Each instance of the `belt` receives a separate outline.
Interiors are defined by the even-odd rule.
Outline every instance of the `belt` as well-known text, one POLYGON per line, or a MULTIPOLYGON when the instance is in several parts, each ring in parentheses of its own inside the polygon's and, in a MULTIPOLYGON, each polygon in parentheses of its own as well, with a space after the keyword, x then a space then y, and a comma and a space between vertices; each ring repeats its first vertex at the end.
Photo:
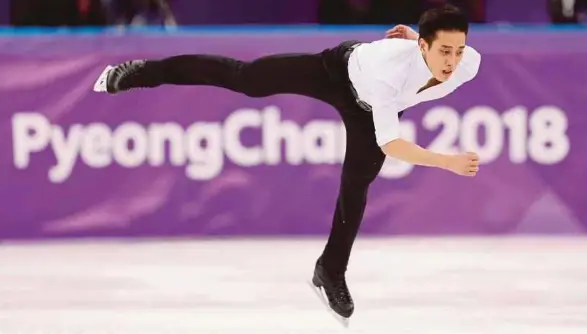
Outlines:
MULTIPOLYGON (((359 107, 365 111, 370 112, 372 112, 372 107, 366 102, 360 99, 356 90, 353 85, 349 77, 348 80, 348 85, 352 94, 355 99, 355 100, 359 107)), ((348 65, 348 62, 352 53, 361 43, 351 45, 348 50, 345 52, 343 57, 346 64, 348 65)))

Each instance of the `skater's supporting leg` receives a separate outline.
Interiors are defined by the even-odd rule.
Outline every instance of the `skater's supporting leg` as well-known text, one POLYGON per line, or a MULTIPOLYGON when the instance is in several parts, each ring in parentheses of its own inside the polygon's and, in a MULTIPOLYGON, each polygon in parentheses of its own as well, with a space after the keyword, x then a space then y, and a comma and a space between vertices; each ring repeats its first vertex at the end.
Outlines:
POLYGON ((166 84, 175 85, 202 85, 219 87, 244 94, 253 97, 264 97, 277 94, 294 94, 312 97, 328 102, 333 93, 331 81, 323 62, 323 54, 283 54, 263 57, 250 61, 243 61, 229 57, 213 55, 180 55, 159 60, 137 61, 126 62, 115 67, 108 75, 108 92, 113 93, 139 87, 155 87, 166 84))
POLYGON ((369 186, 375 180, 383 165, 385 158, 384 154, 376 143, 371 115, 363 111, 357 111, 352 113, 342 112, 345 123, 347 136, 347 144, 345 158, 343 164, 341 182, 338 199, 336 205, 330 236, 324 251, 317 264, 314 276, 314 284, 323 287, 334 311, 345 317, 350 317, 354 310, 354 304, 346 285, 345 274, 352 248, 360 226, 366 206, 369 186))
POLYGON ((346 271, 352 247, 362 221, 367 201, 368 189, 379 173, 385 160, 385 156, 375 139, 373 125, 370 114, 362 112, 352 119, 345 122, 347 135, 346 145, 346 152, 343 164, 340 188, 335 210, 331 232, 322 257, 322 263, 329 272, 342 272, 346 271))

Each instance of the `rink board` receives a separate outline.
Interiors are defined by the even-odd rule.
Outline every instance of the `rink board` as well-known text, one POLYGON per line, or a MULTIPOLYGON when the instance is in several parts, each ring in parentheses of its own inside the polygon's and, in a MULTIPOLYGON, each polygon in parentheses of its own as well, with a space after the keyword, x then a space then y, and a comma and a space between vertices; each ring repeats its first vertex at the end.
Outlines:
MULTIPOLYGON (((0 142, 0 238, 184 236, 323 235, 329 231, 339 183, 340 165, 344 155, 344 128, 332 107, 305 97, 285 95, 256 99, 212 87, 168 87, 132 92, 113 97, 91 92, 93 82, 106 65, 137 58, 157 58, 188 53, 220 54, 245 60, 274 53, 293 52, 318 52, 350 38, 367 41, 381 38, 381 30, 245 29, 231 29, 165 32, 106 33, 0 34, 0 77, 0 114, 4 141, 0 142)), ((389 160, 371 189, 369 203, 361 231, 366 235, 422 235, 583 234, 587 225, 587 111, 587 30, 515 30, 484 29, 472 31, 469 43, 484 55, 478 78, 444 99, 425 103, 408 110, 402 122, 403 137, 440 152, 477 151, 484 161, 477 178, 463 178, 438 169, 418 168, 389 160)))

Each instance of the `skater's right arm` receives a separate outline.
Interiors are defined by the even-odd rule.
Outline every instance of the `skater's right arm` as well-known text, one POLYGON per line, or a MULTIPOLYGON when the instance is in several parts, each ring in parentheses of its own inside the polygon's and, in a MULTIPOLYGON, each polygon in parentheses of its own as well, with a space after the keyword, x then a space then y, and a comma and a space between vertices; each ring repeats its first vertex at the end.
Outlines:
MULTIPOLYGON (((474 153, 469 152, 455 155, 449 155, 437 153, 426 149, 412 142, 402 139, 400 135, 400 126, 398 114, 401 108, 399 104, 394 103, 393 96, 388 99, 374 99, 373 112, 373 117, 376 139, 378 144, 386 155, 405 162, 415 165, 440 168, 465 176, 475 176, 479 169, 479 157, 474 153)), ((394 90, 386 87, 388 94, 393 95, 394 90)))
POLYGON ((442 154, 433 152, 422 147, 414 143, 401 138, 397 138, 382 146, 383 152, 387 155, 394 158, 411 164, 430 167, 436 167, 446 169, 448 164, 449 156, 442 154))
POLYGON ((373 119, 375 127, 375 133, 378 144, 386 155, 411 164, 432 167, 446 168, 449 157, 445 155, 433 152, 423 148, 416 144, 405 140, 400 137, 400 126, 398 114, 398 109, 393 102, 382 100, 376 101, 373 106, 373 119))
POLYGON ((384 145, 382 149, 386 155, 393 157, 399 160, 407 162, 416 165, 441 168, 463 176, 475 176, 479 169, 479 158, 476 153, 468 152, 463 154, 451 155, 439 154, 423 148, 414 143, 398 138, 384 145))

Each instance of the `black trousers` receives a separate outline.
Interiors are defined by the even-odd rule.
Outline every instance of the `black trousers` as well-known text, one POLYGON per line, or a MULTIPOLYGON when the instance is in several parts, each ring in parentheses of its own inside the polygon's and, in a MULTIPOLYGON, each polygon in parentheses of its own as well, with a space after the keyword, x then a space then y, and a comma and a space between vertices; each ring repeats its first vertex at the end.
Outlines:
POLYGON ((353 245, 364 215, 369 187, 380 171, 384 162, 385 156, 376 142, 372 115, 359 107, 350 89, 345 54, 356 41, 349 41, 315 54, 281 54, 264 57, 248 62, 221 56, 209 55, 182 55, 159 60, 151 60, 146 63, 144 70, 144 77, 149 87, 155 87, 163 84, 184 85, 203 85, 220 87, 252 97, 260 98, 278 94, 294 94, 314 98, 332 105, 338 112, 346 128, 346 151, 342 168, 341 182, 334 212, 330 235, 320 260, 326 270, 334 274, 343 274, 346 270, 353 245))

